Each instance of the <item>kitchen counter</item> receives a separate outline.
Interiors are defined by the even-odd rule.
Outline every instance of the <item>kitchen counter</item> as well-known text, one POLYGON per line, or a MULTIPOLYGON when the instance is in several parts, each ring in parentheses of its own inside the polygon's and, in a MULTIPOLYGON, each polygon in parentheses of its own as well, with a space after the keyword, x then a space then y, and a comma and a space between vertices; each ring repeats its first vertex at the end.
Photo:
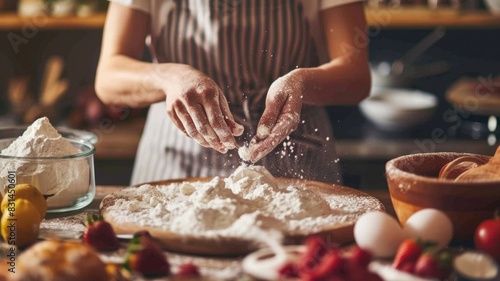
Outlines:
POLYGON ((496 146, 489 145, 485 140, 457 140, 459 139, 449 140, 441 143, 428 139, 337 139, 337 149, 340 159, 373 160, 388 160, 399 156, 417 153, 444 152, 458 152, 479 154, 488 155, 493 155, 496 149, 496 146))
POLYGON ((453 152, 472 153, 486 155, 494 155, 496 146, 488 145, 484 140, 450 140, 444 143, 437 143, 427 139, 337 139, 337 150, 343 174, 344 185, 367 191, 387 190, 387 185, 385 171, 385 164, 391 159, 404 155, 417 153, 436 152, 453 152))
POLYGON ((385 164, 390 160, 400 156, 418 153, 451 152, 472 153, 486 155, 493 155, 500 139, 500 131, 497 125, 495 130, 489 131, 487 116, 468 116, 462 119, 457 119, 452 122, 445 118, 445 114, 450 108, 446 106, 436 112, 431 120, 417 127, 398 131, 385 131, 378 128, 366 120, 357 106, 344 107, 330 107, 329 111, 333 123, 337 153, 343 173, 344 185, 364 190, 387 189, 385 174, 385 164))
MULTIPOLYGON (((388 160, 399 156, 417 153, 448 152, 457 152, 493 155, 500 139, 500 129, 498 125, 492 132, 488 127, 489 116, 467 116, 469 118, 457 119, 452 122, 443 117, 450 108, 444 107, 436 112, 431 120, 416 127, 404 130, 392 131, 381 130, 366 120, 356 105, 349 107, 330 107, 329 110, 333 124, 339 158, 344 159, 367 160, 388 160)), ((498 117, 496 119, 494 123, 498 122, 498 117)))
MULTIPOLYGON (((247 276, 242 272, 241 263, 244 256, 234 257, 221 257, 199 256, 190 255, 171 252, 166 252, 167 258, 174 271, 182 264, 189 262, 197 265, 201 268, 205 275, 210 276, 216 280, 254 280, 247 276)), ((100 203, 105 196, 112 193, 120 190, 126 186, 107 186, 99 185, 96 189, 96 194, 93 202, 82 210, 70 213, 58 214, 49 214, 46 218, 47 224, 52 226, 49 228, 45 227, 40 230, 51 233, 59 233, 58 230, 54 231, 56 225, 63 225, 65 229, 74 229, 68 225, 78 224, 81 230, 87 213, 98 213, 100 203)), ((388 190, 367 190, 366 193, 380 200, 386 208, 388 213, 395 217, 388 190)), ((121 249, 115 252, 109 253, 99 253, 105 259, 113 260, 117 262, 123 259, 128 244, 127 240, 123 240, 121 249)), ((138 281, 144 279, 132 279, 138 281)), ((168 280, 166 279, 154 279, 157 280, 168 280)))
MULTIPOLYGON (((214 277, 218 280, 234 280, 244 278, 244 280, 252 280, 243 274, 241 267, 241 262, 243 257, 207 257, 188 255, 170 252, 166 252, 169 262, 174 268, 186 262, 191 262, 199 266, 207 274, 214 277)), ((46 218, 49 222, 45 225, 50 225, 51 229, 42 228, 41 230, 49 233, 53 232, 54 225, 65 225, 69 230, 68 224, 82 224, 84 223, 85 213, 94 213, 98 212, 100 203, 105 196, 109 194, 118 191, 126 186, 106 186, 100 185, 96 187, 96 194, 93 202, 82 210, 69 213, 59 214, 48 214, 46 218)), ((394 211, 391 204, 389 194, 387 190, 378 190, 376 191, 367 191, 367 193, 380 200, 386 208, 388 213, 394 215, 394 211)), ((107 258, 115 260, 124 258, 123 257, 127 242, 123 241, 121 250, 108 254, 100 254, 107 258)), ((166 279, 157 279, 160 280, 168 280, 166 279)))

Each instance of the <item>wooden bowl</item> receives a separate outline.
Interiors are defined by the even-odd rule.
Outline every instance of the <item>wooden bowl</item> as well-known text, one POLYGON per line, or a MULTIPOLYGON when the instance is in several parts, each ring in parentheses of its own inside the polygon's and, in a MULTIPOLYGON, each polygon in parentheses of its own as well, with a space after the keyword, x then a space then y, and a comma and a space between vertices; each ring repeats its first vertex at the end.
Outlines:
POLYGON ((476 156, 488 160, 489 156, 462 153, 443 152, 445 153, 425 153, 402 156, 391 160, 386 164, 386 173, 389 190, 392 202, 399 221, 403 226, 412 214, 424 208, 434 208, 442 211, 448 215, 454 225, 454 241, 471 241, 475 230, 480 222, 493 216, 495 209, 500 208, 500 181, 458 182, 451 180, 442 180, 437 178, 441 167, 452 160, 462 156, 476 156))

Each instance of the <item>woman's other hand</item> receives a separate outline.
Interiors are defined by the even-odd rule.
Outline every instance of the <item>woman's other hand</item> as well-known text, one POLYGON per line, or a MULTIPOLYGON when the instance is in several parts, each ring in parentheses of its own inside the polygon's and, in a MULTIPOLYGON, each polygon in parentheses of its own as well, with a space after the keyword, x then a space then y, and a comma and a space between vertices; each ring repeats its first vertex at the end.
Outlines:
POLYGON ((257 128, 257 134, 250 143, 249 147, 240 153, 245 160, 249 160, 255 163, 270 152, 278 145, 292 132, 296 129, 300 121, 300 114, 302 103, 316 106, 339 105, 350 105, 357 104, 369 95, 370 85, 370 76, 368 60, 368 37, 366 33, 366 21, 363 10, 363 3, 357 2, 348 4, 336 6, 321 12, 321 20, 325 39, 331 60, 317 67, 296 69, 274 82, 269 89, 266 101, 266 108, 257 128))
POLYGON ((165 89, 167 111, 174 124, 189 137, 195 140, 203 146, 212 148, 222 153, 226 153, 229 150, 237 148, 237 144, 234 136, 238 136, 243 133, 244 127, 236 123, 223 93, 213 80, 201 72, 189 66, 183 66, 175 77, 170 77, 176 81, 169 81, 165 89))
POLYGON ((277 146, 291 133, 296 130, 300 121, 300 115, 302 106, 304 78, 299 71, 293 71, 282 77, 281 77, 271 84, 266 97, 266 106, 258 125, 256 135, 250 142, 248 149, 250 161, 254 163, 258 161, 269 153, 277 146))

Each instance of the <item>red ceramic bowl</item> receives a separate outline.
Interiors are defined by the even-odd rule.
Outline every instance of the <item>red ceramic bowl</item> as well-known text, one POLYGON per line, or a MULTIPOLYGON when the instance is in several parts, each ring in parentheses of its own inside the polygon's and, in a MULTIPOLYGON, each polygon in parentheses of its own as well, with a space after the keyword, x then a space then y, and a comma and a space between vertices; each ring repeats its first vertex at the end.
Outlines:
POLYGON ((409 217, 414 213, 425 208, 433 208, 441 210, 449 216, 454 224, 454 241, 471 241, 475 229, 481 221, 492 217, 496 208, 500 208, 500 181, 458 182, 451 180, 441 180, 437 178, 440 170, 445 164, 461 156, 476 156, 488 160, 489 156, 448 152, 444 153, 427 153, 407 155, 390 160, 386 165, 386 174, 391 200, 400 223, 404 225, 409 217))

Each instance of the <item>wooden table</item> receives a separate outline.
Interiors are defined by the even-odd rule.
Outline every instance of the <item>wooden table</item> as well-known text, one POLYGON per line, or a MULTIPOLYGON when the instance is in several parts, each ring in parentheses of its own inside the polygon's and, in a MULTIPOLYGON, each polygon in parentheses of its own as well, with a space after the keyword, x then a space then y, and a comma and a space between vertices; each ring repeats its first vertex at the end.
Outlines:
MULTIPOLYGON (((241 261, 244 257, 232 257, 228 258, 220 257, 206 257, 196 256, 167 252, 167 257, 175 273, 179 265, 187 262, 191 262, 199 266, 203 274, 215 278, 215 280, 252 280, 242 272, 241 265, 241 261)), ((75 212, 60 214, 48 214, 44 223, 42 223, 41 231, 58 235, 59 229, 83 231, 84 227, 84 219, 87 213, 95 213, 99 211, 99 204, 104 197, 109 194, 124 188, 124 186, 97 186, 96 191, 96 195, 92 203, 82 210, 75 212)), ((378 199, 384 204, 388 213, 394 214, 389 194, 387 190, 370 190, 365 192, 378 199)), ((125 255, 128 241, 123 241, 122 247, 119 251, 109 254, 100 254, 105 259, 120 261, 125 255)))

